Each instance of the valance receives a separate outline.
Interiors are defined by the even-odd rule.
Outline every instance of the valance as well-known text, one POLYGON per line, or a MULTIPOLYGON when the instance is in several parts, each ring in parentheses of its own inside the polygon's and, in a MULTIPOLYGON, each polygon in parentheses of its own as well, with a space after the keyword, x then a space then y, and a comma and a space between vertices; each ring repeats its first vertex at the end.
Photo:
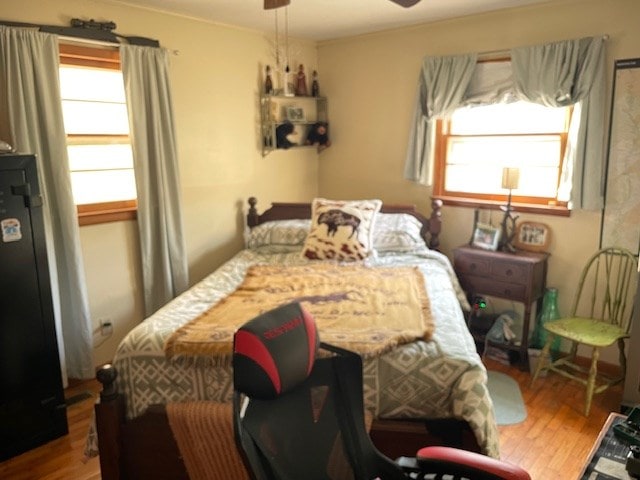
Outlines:
POLYGON ((432 168, 434 159, 435 121, 462 106, 495 103, 517 100, 524 100, 549 106, 564 106, 575 105, 565 158, 560 192, 574 209, 602 209, 604 199, 605 133, 604 123, 605 95, 604 64, 605 52, 605 37, 587 37, 535 46, 514 48, 510 52, 511 60, 502 64, 477 62, 478 54, 438 57, 425 57, 418 83, 418 90, 405 165, 405 178, 429 186, 432 182, 432 168), (457 69, 444 67, 458 65, 457 69))

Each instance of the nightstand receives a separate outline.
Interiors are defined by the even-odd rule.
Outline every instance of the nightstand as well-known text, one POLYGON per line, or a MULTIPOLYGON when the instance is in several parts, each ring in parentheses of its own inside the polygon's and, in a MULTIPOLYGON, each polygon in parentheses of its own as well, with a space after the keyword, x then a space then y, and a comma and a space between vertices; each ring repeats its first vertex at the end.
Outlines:
POLYGON ((519 302, 524 305, 523 328, 522 338, 520 344, 491 343, 492 346, 518 352, 520 369, 528 370, 528 341, 532 307, 533 302, 537 302, 537 311, 540 310, 546 284, 547 265, 548 253, 518 251, 514 253, 499 252, 479 249, 466 245, 453 249, 454 268, 462 287, 470 298, 475 294, 482 294, 519 302))

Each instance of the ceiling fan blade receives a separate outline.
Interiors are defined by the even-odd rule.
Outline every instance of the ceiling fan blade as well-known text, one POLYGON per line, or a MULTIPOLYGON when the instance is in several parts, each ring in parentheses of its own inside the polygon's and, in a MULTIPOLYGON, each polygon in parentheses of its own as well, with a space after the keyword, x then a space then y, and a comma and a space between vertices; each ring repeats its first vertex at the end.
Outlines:
POLYGON ((393 2, 403 7, 408 8, 413 6, 419 2, 421 0, 390 0, 393 2))
POLYGON ((290 4, 290 0, 264 0, 264 9, 273 9, 278 8, 289 5, 290 4))

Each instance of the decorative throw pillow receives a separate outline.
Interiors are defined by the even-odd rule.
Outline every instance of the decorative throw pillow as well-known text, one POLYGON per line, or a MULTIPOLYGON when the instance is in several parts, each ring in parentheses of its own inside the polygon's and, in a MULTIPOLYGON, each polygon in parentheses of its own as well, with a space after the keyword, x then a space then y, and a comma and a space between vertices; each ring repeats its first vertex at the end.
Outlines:
POLYGON ((306 239, 302 253, 303 257, 314 260, 358 261, 363 259, 373 253, 372 239, 375 217, 383 203, 379 200, 337 201, 317 198, 312 201, 312 220, 309 234, 306 239))

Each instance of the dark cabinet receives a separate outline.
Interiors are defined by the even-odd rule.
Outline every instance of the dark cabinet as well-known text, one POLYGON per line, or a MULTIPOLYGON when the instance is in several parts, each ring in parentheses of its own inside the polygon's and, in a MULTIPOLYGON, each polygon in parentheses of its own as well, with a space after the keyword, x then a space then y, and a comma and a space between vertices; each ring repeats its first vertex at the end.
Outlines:
POLYGON ((0 155, 0 461, 11 457, 66 434, 68 430, 57 343, 45 239, 42 202, 38 180, 36 158, 32 155, 0 155))

